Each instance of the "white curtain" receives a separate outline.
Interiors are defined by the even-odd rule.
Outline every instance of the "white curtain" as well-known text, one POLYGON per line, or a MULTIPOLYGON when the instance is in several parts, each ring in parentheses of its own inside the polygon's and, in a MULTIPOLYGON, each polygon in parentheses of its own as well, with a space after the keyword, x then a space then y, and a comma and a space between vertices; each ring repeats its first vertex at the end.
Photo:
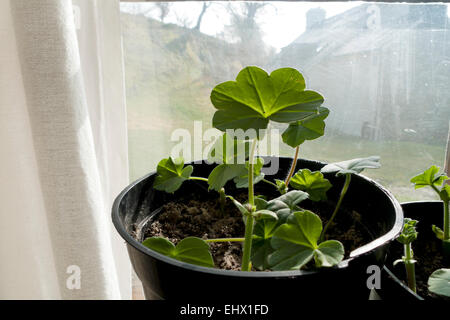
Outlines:
POLYGON ((130 267, 124 244, 113 229, 110 217, 110 209, 114 198, 128 182, 126 118, 119 8, 119 0, 1 0, 0 5, 0 290, 0 299, 128 299, 131 295, 130 267))

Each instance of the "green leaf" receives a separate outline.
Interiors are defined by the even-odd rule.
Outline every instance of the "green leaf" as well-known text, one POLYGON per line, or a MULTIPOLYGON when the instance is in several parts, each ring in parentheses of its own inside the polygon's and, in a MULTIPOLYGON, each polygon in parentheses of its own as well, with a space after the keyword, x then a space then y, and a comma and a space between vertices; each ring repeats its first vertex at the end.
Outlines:
POLYGON ((428 290, 440 296, 450 297, 450 269, 438 269, 432 273, 428 280, 428 290))
POLYGON ((314 258, 317 267, 330 267, 339 263, 344 258, 344 249, 341 243, 335 240, 329 240, 319 244, 318 243, 322 230, 322 223, 319 217, 309 210, 295 212, 289 216, 286 223, 278 227, 273 235, 271 242, 274 252, 268 256, 268 262, 272 270, 291 270, 301 268, 314 258))
MULTIPOLYGON (((244 184, 242 180, 238 177, 248 176, 248 162, 244 162, 248 158, 249 142, 238 140, 224 133, 213 145, 208 154, 208 162, 213 163, 222 163, 213 169, 208 177, 209 189, 218 191, 224 187, 227 182, 233 179, 239 179, 239 184, 244 184)), ((261 178, 259 178, 258 183, 261 178)))
POLYGON ((229 129, 241 129, 246 130, 252 128, 257 130, 266 128, 270 120, 278 122, 290 122, 302 119, 317 112, 318 107, 324 102, 323 97, 316 92, 305 90, 305 82, 301 73, 292 68, 283 68, 275 70, 269 75, 263 70, 257 67, 249 66, 240 71, 235 81, 227 81, 216 86, 211 92, 211 102, 217 110, 213 118, 213 126, 222 131, 229 129))
POLYGON ((214 267, 213 259, 209 250, 209 245, 203 240, 199 238, 193 237, 187 237, 182 240, 177 244, 174 258, 178 259, 178 260, 197 265, 208 267, 214 267))
POLYGON ((309 197, 308 193, 301 191, 297 190, 293 190, 286 193, 275 199, 274 200, 280 201, 284 203, 292 210, 296 210, 299 203, 305 200, 309 197))
POLYGON ((169 158, 163 159, 158 163, 157 170, 157 176, 154 182, 154 189, 161 190, 170 193, 172 193, 181 187, 182 183, 190 177, 194 168, 191 165, 184 167, 184 161, 181 157, 174 160, 170 157, 169 158))
POLYGON ((268 205, 268 201, 260 197, 256 196, 254 199, 255 207, 256 205, 256 210, 261 210, 266 209, 268 205))
POLYGON ((444 181, 448 179, 447 175, 437 173, 440 171, 440 168, 434 165, 422 173, 416 176, 411 179, 411 183, 415 184, 415 189, 424 188, 422 187, 431 186, 437 187, 441 186, 444 181))
POLYGON ((432 230, 434 234, 435 232, 436 237, 441 240, 444 240, 444 234, 443 230, 436 226, 437 225, 432 225, 432 230))
POLYGON ((254 230, 255 239, 270 239, 272 236, 276 228, 279 223, 278 219, 263 219, 258 221, 255 225, 254 230))
POLYGON ((245 141, 238 140, 224 133, 212 146, 208 154, 208 162, 213 163, 222 163, 213 169, 208 177, 209 189, 218 191, 222 189, 228 181, 239 177, 247 172, 245 161, 248 157, 249 143, 245 141), (242 161, 242 163, 238 162, 242 161))
POLYGON ((238 201, 233 198, 232 196, 227 196, 227 198, 231 199, 234 204, 238 209, 244 217, 250 214, 249 210, 247 210, 247 208, 238 201))
POLYGON ((269 201, 267 206, 266 209, 276 213, 278 217, 278 220, 279 224, 285 223, 288 217, 292 212, 288 205, 285 203, 276 199, 272 199, 274 200, 269 201))
POLYGON ((221 164, 214 168, 211 172, 208 178, 209 189, 218 191, 224 187, 227 182, 246 173, 247 170, 244 164, 221 164))
POLYGON ((264 219, 278 220, 278 217, 276 213, 272 211, 264 209, 263 210, 259 210, 253 213, 256 219, 257 220, 261 220, 259 219, 266 220, 264 219))
POLYGON ((372 156, 365 158, 359 158, 328 164, 321 169, 321 173, 332 173, 336 172, 337 176, 348 174, 357 174, 361 173, 365 169, 371 168, 373 169, 380 168, 381 164, 379 163, 380 157, 378 156, 372 156))
POLYGON ((313 259, 314 255, 314 249, 307 246, 299 245, 282 240, 278 238, 272 237, 271 244, 274 249, 273 253, 270 254, 268 258, 268 263, 272 271, 293 270, 300 269, 313 259))
POLYGON ((196 265, 207 267, 214 267, 214 263, 207 243, 202 239, 195 237, 188 237, 182 240, 175 246, 167 239, 159 237, 151 237, 153 238, 148 238, 143 241, 143 245, 157 252, 180 261, 196 265))
MULTIPOLYGON (((261 170, 264 164, 264 160, 261 158, 257 158, 256 161, 253 166, 253 183, 255 184, 259 182, 264 178, 264 174, 261 170)), ((237 188, 248 188, 248 171, 249 165, 248 160, 245 166, 246 169, 244 174, 240 176, 234 178, 234 182, 235 182, 237 188)))
POLYGON ((285 222, 291 213, 291 211, 285 203, 277 200, 272 200, 269 202, 260 202, 259 204, 254 200, 258 210, 262 210, 266 208, 277 215, 278 219, 263 219, 257 221, 254 227, 254 239, 252 243, 251 260, 254 268, 261 270, 265 270, 269 268, 268 261, 268 257, 273 251, 270 242, 273 234, 277 227, 285 222))
POLYGON ((277 186, 277 188, 280 193, 281 194, 285 194, 287 191, 287 187, 284 181, 283 180, 275 179, 275 182, 277 186))
POLYGON ((271 242, 271 232, 276 228, 277 224, 275 220, 270 221, 266 219, 260 221, 255 225, 254 232, 254 238, 252 242, 251 260, 253 267, 259 270, 265 270, 269 268, 267 257, 273 252, 270 242, 271 242))
POLYGON ((416 230, 416 226, 418 222, 419 221, 408 218, 404 218, 404 224, 402 232, 398 237, 396 240, 404 245, 412 243, 413 241, 417 239, 418 234, 416 230))
POLYGON ((327 199, 326 193, 332 186, 328 179, 325 179, 322 173, 319 171, 312 172, 308 169, 301 169, 291 178, 290 185, 294 188, 309 193, 309 198, 313 201, 319 201, 327 199))
POLYGON ((319 107, 318 112, 303 119, 290 123, 287 129, 283 132, 282 136, 283 142, 290 146, 294 148, 302 144, 306 140, 313 140, 318 138, 324 135, 325 125, 324 120, 328 117, 329 113, 329 109, 323 107, 319 107))
POLYGON ((167 256, 171 256, 175 249, 175 245, 167 239, 166 238, 158 237, 150 237, 152 238, 147 238, 141 243, 145 246, 157 252, 167 256))
POLYGON ((329 240, 323 242, 319 244, 318 249, 314 253, 315 262, 317 267, 331 267, 341 262, 343 258, 344 254, 344 249, 343 244, 336 240, 329 240))
POLYGON ((440 191, 439 194, 442 201, 450 201, 450 185, 446 184, 440 191))
POLYGON ((295 212, 289 216, 286 223, 280 226, 274 236, 279 239, 281 239, 295 244, 307 246, 314 249, 317 248, 317 243, 322 231, 322 223, 319 217, 311 211, 306 210, 295 212))
POLYGON ((268 201, 266 199, 259 197, 261 196, 256 196, 254 199, 255 207, 256 205, 256 210, 261 210, 266 209, 268 205, 268 201))

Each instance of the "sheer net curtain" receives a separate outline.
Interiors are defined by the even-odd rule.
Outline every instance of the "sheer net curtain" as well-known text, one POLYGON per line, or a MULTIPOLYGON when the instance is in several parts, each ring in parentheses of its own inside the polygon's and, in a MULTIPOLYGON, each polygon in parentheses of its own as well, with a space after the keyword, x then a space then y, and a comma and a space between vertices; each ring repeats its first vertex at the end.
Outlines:
POLYGON ((0 299, 126 299, 131 297, 130 268, 124 244, 113 231, 110 216, 110 208, 114 197, 128 182, 126 117, 119 10, 119 0, 13 0, 0 2, 0 153, 0 299), (79 270, 80 288, 77 280, 79 270))

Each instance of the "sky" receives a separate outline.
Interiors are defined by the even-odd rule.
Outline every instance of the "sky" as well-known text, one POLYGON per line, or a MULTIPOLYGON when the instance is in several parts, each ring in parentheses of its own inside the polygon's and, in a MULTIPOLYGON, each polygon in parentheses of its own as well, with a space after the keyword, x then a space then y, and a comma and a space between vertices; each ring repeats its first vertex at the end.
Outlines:
MULTIPOLYGON (((305 31, 306 20, 305 15, 309 9, 320 7, 326 10, 327 18, 347 10, 359 4, 360 3, 348 3, 344 2, 334 3, 319 3, 297 2, 272 2, 269 6, 265 7, 263 12, 257 17, 257 21, 262 29, 264 36, 264 41, 278 50, 289 44, 305 31)), ((224 13, 222 8, 205 17, 202 27, 202 32, 212 35, 224 28, 216 21, 223 19, 224 13)))
MULTIPOLYGON (((361 4, 362 2, 278 2, 270 2, 257 17, 256 21, 260 26, 263 32, 263 38, 265 43, 273 47, 278 51, 289 44, 304 32, 306 20, 305 15, 308 10, 312 8, 323 8, 326 12, 326 18, 336 15, 361 4)), ((230 22, 226 6, 231 5, 237 7, 241 4, 237 1, 230 2, 214 2, 204 16, 200 31, 211 36, 218 36, 230 22)), ((170 12, 165 21, 170 23, 183 24, 188 27, 193 27, 202 8, 202 2, 188 1, 186 2, 175 2, 171 4, 170 12)), ((134 10, 146 12, 148 16, 157 18, 159 13, 152 3, 139 3, 139 5, 127 3, 121 3, 122 11, 132 12, 134 10)))

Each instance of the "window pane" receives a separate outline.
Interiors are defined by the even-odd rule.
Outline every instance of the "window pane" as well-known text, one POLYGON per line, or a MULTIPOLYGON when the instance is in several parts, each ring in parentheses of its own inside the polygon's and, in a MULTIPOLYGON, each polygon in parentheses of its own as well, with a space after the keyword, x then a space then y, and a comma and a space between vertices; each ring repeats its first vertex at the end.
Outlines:
MULTIPOLYGON (((414 191, 409 182, 410 178, 432 164, 443 165, 450 114, 450 41, 448 4, 405 4, 277 2, 234 2, 122 3, 122 26, 125 61, 128 114, 131 178, 135 179, 154 169, 159 159, 168 156, 176 143, 169 140, 176 128, 187 128, 194 135, 194 120, 202 121, 202 131, 210 127, 214 109, 209 100, 210 90, 220 82, 234 79, 240 69, 248 65, 256 65, 269 71, 286 66, 297 68, 305 75, 308 87, 322 93, 326 99, 325 106, 331 109, 324 138, 301 145, 300 156, 304 158, 332 161, 380 154, 382 161, 382 169, 364 172, 390 189, 401 201, 434 198, 434 194, 426 190, 414 191)), ((281 155, 292 155, 293 150, 280 142, 281 155)))

